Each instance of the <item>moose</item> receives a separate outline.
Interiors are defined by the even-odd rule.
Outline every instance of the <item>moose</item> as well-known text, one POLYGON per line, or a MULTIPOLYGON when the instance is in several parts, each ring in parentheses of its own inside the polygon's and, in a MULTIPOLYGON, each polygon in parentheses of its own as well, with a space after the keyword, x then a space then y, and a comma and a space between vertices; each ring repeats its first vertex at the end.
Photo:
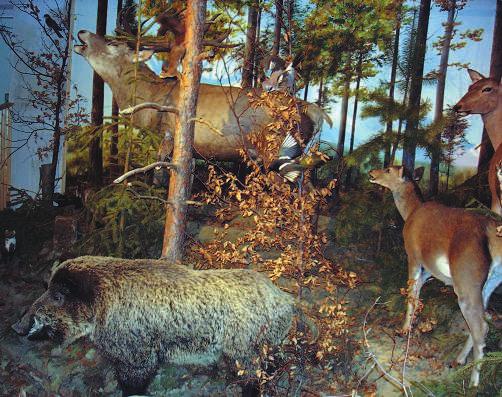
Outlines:
MULTIPOLYGON (((265 154, 258 151, 249 140, 250 134, 260 131, 273 121, 265 106, 252 107, 246 90, 239 87, 226 87, 218 85, 200 84, 196 115, 196 120, 194 138, 194 147, 195 155, 207 159, 227 161, 239 161, 241 157, 240 151, 245 150, 250 158, 261 159, 265 154)), ((160 105, 176 107, 179 96, 179 85, 177 79, 161 79, 142 62, 138 62, 138 57, 127 43, 108 39, 88 31, 82 30, 77 34, 81 44, 75 46, 75 52, 85 58, 94 70, 110 87, 121 110, 129 108, 133 105, 148 102, 160 105)), ((173 141, 172 132, 174 128, 175 114, 148 108, 132 114, 131 123, 140 128, 161 132, 165 134, 160 157, 171 154, 173 141)), ((331 127, 331 119, 319 106, 299 100, 300 116, 300 133, 305 142, 320 130, 324 119, 331 127)))
POLYGON ((467 69, 472 82, 467 93, 463 96, 453 108, 456 112, 464 114, 480 114, 482 118, 490 140, 493 146, 495 153, 490 162, 488 179, 491 193, 491 210, 502 216, 502 209, 500 197, 500 187, 497 176, 497 166, 502 160, 502 93, 499 80, 485 77, 480 73, 471 69, 467 69))
MULTIPOLYGON (((464 364, 472 348, 475 361, 482 359, 488 326, 485 320, 485 310, 491 295, 495 289, 502 281, 502 239, 497 236, 497 223, 488 217, 458 208, 451 208, 435 202, 423 202, 417 183, 423 175, 423 167, 418 168, 413 175, 408 175, 402 166, 393 166, 385 169, 369 171, 369 181, 387 188, 391 190, 397 208, 405 222, 403 232, 405 248, 408 259, 408 304, 402 331, 407 333, 410 329, 422 286, 432 276, 448 285, 452 285, 457 296, 460 308, 469 328, 470 334, 463 348, 455 360, 455 364, 464 364)), ((470 382, 472 386, 478 386, 480 365, 476 364, 472 369, 470 382)))

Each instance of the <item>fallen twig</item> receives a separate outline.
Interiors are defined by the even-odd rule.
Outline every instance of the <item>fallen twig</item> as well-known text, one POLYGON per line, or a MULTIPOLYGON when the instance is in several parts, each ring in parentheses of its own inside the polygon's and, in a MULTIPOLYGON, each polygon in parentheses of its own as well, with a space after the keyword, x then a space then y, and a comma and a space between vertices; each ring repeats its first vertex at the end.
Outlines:
POLYGON ((174 169, 176 170, 176 166, 172 163, 166 162, 156 162, 140 168, 134 169, 125 173, 121 176, 114 180, 113 183, 117 184, 122 182, 126 179, 133 175, 140 173, 144 173, 154 168, 159 168, 164 167, 174 169))
MULTIPOLYGON (((367 337, 368 332, 366 328, 367 320, 369 314, 377 304, 379 304, 380 297, 378 297, 372 305, 365 315, 363 325, 364 347, 365 345, 367 357, 372 360, 374 364, 381 372, 385 378, 403 390, 404 395, 408 397, 408 389, 410 384, 403 376, 403 383, 398 379, 385 370, 378 360, 376 356, 373 352, 369 350, 369 343, 367 337)), ((367 371, 361 379, 359 383, 367 376, 370 374, 367 371)))

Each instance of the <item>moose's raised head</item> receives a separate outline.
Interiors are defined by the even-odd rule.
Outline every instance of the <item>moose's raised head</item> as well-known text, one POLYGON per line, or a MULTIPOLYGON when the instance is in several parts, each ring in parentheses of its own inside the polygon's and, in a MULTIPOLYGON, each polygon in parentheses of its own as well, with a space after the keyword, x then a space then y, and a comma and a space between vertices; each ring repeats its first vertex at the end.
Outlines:
POLYGON ((111 40, 86 30, 80 30, 77 36, 82 44, 75 45, 74 49, 76 53, 84 57, 89 63, 95 72, 99 74, 105 81, 114 78, 123 73, 125 67, 130 67, 135 62, 135 53, 127 43, 111 40))

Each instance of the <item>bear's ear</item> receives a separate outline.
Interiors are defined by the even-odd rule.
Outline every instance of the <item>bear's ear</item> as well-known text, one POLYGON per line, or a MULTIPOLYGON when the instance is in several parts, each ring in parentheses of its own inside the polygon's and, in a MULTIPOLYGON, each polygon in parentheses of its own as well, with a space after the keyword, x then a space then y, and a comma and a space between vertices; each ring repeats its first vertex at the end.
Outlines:
POLYGON ((61 268, 56 271, 50 282, 50 287, 52 286, 60 290, 65 294, 66 298, 70 301, 80 301, 90 306, 94 302, 98 285, 97 281, 87 272, 83 271, 76 271, 65 268, 61 268))

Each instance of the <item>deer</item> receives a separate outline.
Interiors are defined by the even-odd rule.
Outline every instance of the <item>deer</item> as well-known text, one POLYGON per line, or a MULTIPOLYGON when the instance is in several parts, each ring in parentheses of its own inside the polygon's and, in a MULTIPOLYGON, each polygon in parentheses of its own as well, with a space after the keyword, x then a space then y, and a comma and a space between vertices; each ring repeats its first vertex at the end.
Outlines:
POLYGON ((502 91, 499 80, 485 77, 480 73, 472 69, 468 69, 468 73, 472 81, 467 93, 452 108, 457 112, 463 114, 480 114, 492 145, 495 151, 489 165, 488 179, 491 196, 491 210, 501 216, 502 214, 502 208, 500 198, 500 190, 497 175, 497 166, 502 160, 502 91))
MULTIPOLYGON (((274 121, 264 106, 251 106, 248 89, 218 85, 200 84, 196 114, 194 140, 195 155, 207 159, 226 161, 238 161, 242 159, 240 151, 244 149, 253 160, 262 158, 267 154, 261 153, 250 143, 248 138, 253 132, 258 132, 274 121)), ((121 111, 134 105, 146 102, 174 107, 178 105, 179 91, 178 79, 163 79, 157 76, 137 55, 127 42, 109 39, 82 29, 77 36, 82 44, 74 46, 75 52, 86 60, 92 68, 110 87, 121 111)), ((131 123, 137 127, 161 132, 165 134, 160 157, 170 154, 172 148, 175 114, 171 112, 160 112, 150 107, 132 114, 131 123)), ((301 119, 299 123, 300 134, 306 143, 314 135, 319 132, 324 121, 332 125, 331 119, 321 108, 314 104, 303 101, 299 101, 301 119)), ((261 90, 254 90, 258 95, 261 90)))
POLYGON ((459 208, 448 207, 436 202, 424 202, 417 182, 422 178, 424 167, 417 168, 410 176, 402 166, 392 166, 384 169, 377 169, 369 171, 369 182, 388 188, 392 193, 395 204, 405 223, 403 231, 405 249, 408 260, 408 295, 406 315, 401 331, 406 334, 410 331, 421 288, 428 279, 433 277, 452 287, 457 296, 460 309, 469 329, 469 336, 464 346, 453 363, 464 365, 469 352, 473 349, 473 357, 477 363, 472 370, 470 380, 471 386, 478 387, 479 381, 480 365, 478 361, 483 358, 483 352, 488 326, 485 320, 485 313, 491 294, 502 281, 502 240, 497 235, 497 223, 489 217, 459 208))

